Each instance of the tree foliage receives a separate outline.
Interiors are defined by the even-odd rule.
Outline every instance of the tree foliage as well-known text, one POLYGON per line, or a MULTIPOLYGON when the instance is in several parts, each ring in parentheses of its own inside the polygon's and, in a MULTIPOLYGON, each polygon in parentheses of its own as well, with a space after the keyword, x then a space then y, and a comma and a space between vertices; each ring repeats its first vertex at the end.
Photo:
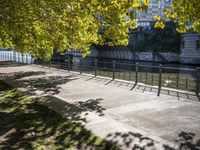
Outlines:
MULTIPOLYGON (((53 48, 55 47, 62 51, 65 49, 79 49, 83 51, 84 55, 89 53, 88 49, 91 44, 126 45, 128 44, 128 28, 137 28, 137 21, 132 12, 127 11, 131 8, 138 11, 147 9, 149 0, 0 0, 0 47, 10 47, 17 51, 28 53, 38 57, 49 58, 53 52, 53 48)), ((192 22, 192 28, 196 31, 200 31, 199 9, 200 5, 197 0, 174 0, 172 3, 172 10, 165 10, 168 16, 174 16, 181 28, 184 27, 183 23, 188 20, 192 22), (183 2, 185 5, 182 6, 183 2)), ((158 23, 157 26, 162 25, 162 23, 158 23)))
POLYGON ((110 1, 98 0, 22 0, 0 0, 0 46, 7 46, 12 47, 17 51, 30 53, 33 55, 40 57, 48 57, 52 54, 54 46, 55 47, 62 51, 63 49, 74 48, 82 50, 86 55, 88 52, 88 48, 91 43, 98 43, 105 44, 108 38, 111 42, 106 43, 110 44, 114 43, 116 45, 127 44, 127 37, 128 27, 136 27, 136 20, 126 11, 132 6, 139 10, 144 8, 147 4, 146 0, 142 0, 140 4, 134 0, 127 1, 115 0, 110 1), (99 34, 98 31, 103 29, 104 30, 103 34, 99 34))
POLYGON ((170 52, 179 53, 180 49, 180 45, 181 37, 180 33, 179 33, 175 30, 176 28, 174 23, 172 22, 166 22, 165 24, 165 28, 163 29, 157 29, 153 28, 154 23, 152 21, 151 28, 153 29, 149 30, 141 30, 136 32, 135 46, 135 50, 138 51, 143 51, 162 52, 170 52))
POLYGON ((198 0, 170 0, 171 2, 171 8, 166 8, 164 9, 164 13, 166 17, 174 20, 177 24, 177 31, 180 32, 185 32, 188 30, 192 30, 196 32, 200 32, 200 1, 198 0))

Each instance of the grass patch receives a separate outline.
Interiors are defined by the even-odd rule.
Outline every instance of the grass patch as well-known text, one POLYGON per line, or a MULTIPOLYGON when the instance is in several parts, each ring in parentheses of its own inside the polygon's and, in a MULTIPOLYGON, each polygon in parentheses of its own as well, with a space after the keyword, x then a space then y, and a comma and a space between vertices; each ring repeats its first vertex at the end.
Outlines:
POLYGON ((73 122, 65 118, 43 105, 33 99, 24 93, 15 89, 4 82, 0 81, 0 149, 4 150, 13 149, 38 149, 36 150, 45 149, 51 150, 60 149, 60 150, 67 149, 103 149, 118 149, 115 145, 96 136, 79 124, 73 122))

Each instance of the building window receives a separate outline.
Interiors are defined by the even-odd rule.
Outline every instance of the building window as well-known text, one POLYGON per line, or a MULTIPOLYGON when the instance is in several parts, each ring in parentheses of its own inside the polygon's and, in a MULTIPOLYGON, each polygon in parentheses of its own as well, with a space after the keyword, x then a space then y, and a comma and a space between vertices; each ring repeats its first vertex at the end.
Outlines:
POLYGON ((200 49, 200 40, 197 40, 197 48, 200 49))

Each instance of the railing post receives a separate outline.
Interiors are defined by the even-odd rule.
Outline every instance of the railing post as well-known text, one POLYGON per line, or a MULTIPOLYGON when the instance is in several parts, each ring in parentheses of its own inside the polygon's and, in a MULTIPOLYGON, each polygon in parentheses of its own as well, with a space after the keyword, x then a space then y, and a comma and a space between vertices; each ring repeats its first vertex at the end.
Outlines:
POLYGON ((136 68, 135 69, 136 73, 135 71, 136 75, 135 80, 135 84, 139 83, 138 82, 138 65, 139 67, 138 62, 136 62, 135 66, 136 68))
POLYGON ((113 61, 113 75, 112 79, 115 80, 115 73, 116 63, 117 62, 113 61))
POLYGON ((60 56, 58 54, 58 71, 60 68, 60 56))
POLYGON ((196 81, 197 79, 196 84, 196 94, 199 95, 199 90, 200 86, 199 88, 200 81, 199 77, 200 79, 200 67, 197 67, 196 72, 196 76, 197 78, 196 81))
POLYGON ((14 52, 14 61, 17 62, 16 56, 16 52, 14 52))
POLYGON ((44 58, 42 58, 42 63, 44 69, 44 58))
POLYGON ((179 74, 177 74, 176 81, 176 86, 178 90, 179 84, 179 74))
POLYGON ((154 74, 152 72, 151 80, 151 84, 153 87, 154 78, 154 74))
POLYGON ((12 59, 14 62, 14 52, 12 52, 12 59))
POLYGON ((26 63, 29 64, 28 61, 28 54, 26 54, 26 63))
POLYGON ((95 78, 97 75, 97 59, 95 59, 95 78))
POLYGON ((51 67, 51 57, 49 60, 49 70, 51 67))
POLYGON ((22 54, 22 63, 24 63, 24 54, 22 54))
POLYGON ((11 62, 11 53, 8 53, 9 59, 11 62))
POLYGON ((188 89, 188 78, 186 78, 186 87, 184 88, 188 89))
POLYGON ((18 61, 20 64, 20 56, 18 52, 18 61))
POLYGON ((32 55, 30 55, 30 64, 32 65, 33 64, 32 55))
POLYGON ((145 74, 145 81, 147 84, 148 80, 147 82, 148 78, 147 80, 148 76, 147 71, 145 74))
POLYGON ((71 61, 70 63, 71 59, 69 54, 68 56, 68 72, 70 72, 70 71, 71 61))
POLYGON ((38 58, 35 60, 37 60, 36 62, 37 64, 37 68, 38 66, 38 58))
POLYGON ((162 83, 162 65, 160 63, 159 68, 159 77, 158 90, 157 96, 160 96, 160 94, 162 83))
POLYGON ((80 74, 82 74, 82 57, 81 55, 80 62, 80 74))

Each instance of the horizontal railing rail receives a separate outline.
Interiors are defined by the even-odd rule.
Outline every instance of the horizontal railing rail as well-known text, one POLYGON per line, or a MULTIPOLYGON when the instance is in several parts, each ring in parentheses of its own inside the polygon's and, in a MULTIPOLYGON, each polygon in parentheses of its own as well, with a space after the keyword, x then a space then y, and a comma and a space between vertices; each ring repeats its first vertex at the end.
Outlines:
POLYGON ((112 78, 112 80, 119 79, 130 81, 134 82, 135 84, 142 83, 149 85, 158 87, 158 97, 160 94, 160 92, 163 87, 171 88, 188 91, 194 92, 199 95, 200 89, 200 67, 194 68, 185 68, 171 67, 159 65, 150 65, 140 64, 137 62, 133 64, 128 63, 124 63, 113 61, 106 61, 98 60, 94 58, 83 58, 79 57, 74 59, 71 55, 59 56, 52 56, 50 60, 46 60, 34 58, 28 54, 23 54, 15 52, 9 51, 0 51, 0 59, 3 60, 15 61, 16 62, 28 64, 33 64, 37 66, 44 67, 60 69, 79 72, 80 74, 84 73, 91 74, 95 76, 102 76, 112 78))

